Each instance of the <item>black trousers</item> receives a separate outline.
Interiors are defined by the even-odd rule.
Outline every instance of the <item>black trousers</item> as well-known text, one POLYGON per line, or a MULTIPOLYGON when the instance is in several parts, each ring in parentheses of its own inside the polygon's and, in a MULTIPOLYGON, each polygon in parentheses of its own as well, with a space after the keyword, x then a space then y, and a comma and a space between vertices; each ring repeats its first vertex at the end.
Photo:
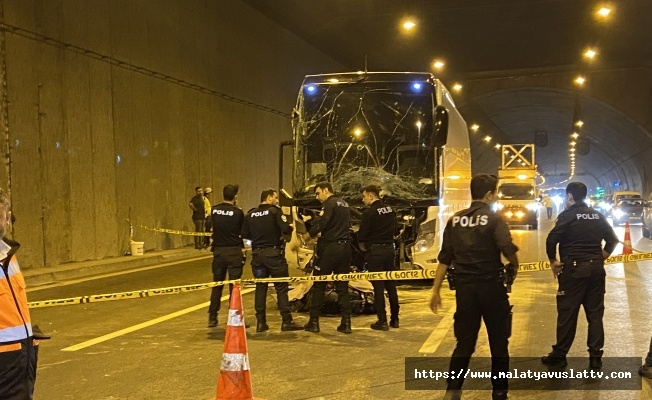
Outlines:
POLYGON ((13 344, 0 344, 0 399, 5 400, 31 400, 33 397, 38 357, 38 346, 33 345, 34 341, 30 338, 13 344))
MULTIPOLYGON (((289 276, 288 265, 284 253, 281 249, 269 248, 253 249, 252 260, 252 267, 254 278, 265 278, 272 277, 276 278, 289 276)), ((291 322, 292 318, 288 297, 288 288, 289 284, 286 282, 273 282, 276 290, 278 306, 284 323, 291 322)), ((257 321, 266 321, 266 302, 268 287, 268 283, 256 283, 255 300, 255 308, 257 321)))
POLYGON ((557 309, 558 313, 556 334, 557 342, 553 347, 552 355, 557 356, 565 356, 569 351, 574 340, 577 326, 577 322, 580 305, 584 308, 588 324, 588 331, 587 344, 589 353, 599 355, 604 345, 604 331, 603 327, 605 280, 606 274, 601 260, 595 263, 586 263, 580 262, 575 268, 567 262, 562 272, 558 277, 557 309))
MULTIPOLYGON (((227 271, 230 280, 240 279, 242 275, 245 259, 243 255, 241 247, 215 247, 213 251, 212 271, 214 281, 222 281, 226 279, 227 271)), ((209 308, 209 316, 216 317, 221 307, 221 299, 223 290, 223 286, 217 286, 212 288, 209 308)), ((229 284, 230 293, 234 285, 229 284)))
POLYGON ((652 337, 650 343, 650 348, 645 360, 645 364, 649 366, 652 366, 652 337))
MULTIPOLYGON (((350 264, 352 252, 350 242, 343 243, 318 243, 317 255, 318 259, 314 268, 313 275, 317 276, 334 274, 342 274, 350 272, 350 264)), ((318 319, 324 299, 327 282, 315 282, 312 288, 310 314, 310 318, 314 320, 318 319)), ((348 281, 338 281, 334 283, 336 291, 338 295, 338 304, 342 318, 350 318, 351 313, 350 302, 350 298, 348 290, 348 281)))
MULTIPOLYGON (((374 288, 374 305, 379 321, 386 322, 387 318, 384 292, 387 291, 390 307, 391 319, 398 318, 399 310, 399 303, 396 285, 396 281, 371 281, 374 288)), ((369 272, 375 272, 392 271, 396 270, 395 259, 395 252, 393 246, 377 245, 371 245, 370 249, 365 255, 365 260, 367 264, 367 268, 369 272)))
MULTIPOLYGON (((203 219, 199 220, 200 219, 197 220, 193 219, 194 226, 195 228, 195 232, 199 233, 203 233, 204 231, 204 225, 205 223, 203 219)), ((203 240, 205 239, 201 236, 194 236, 194 240, 195 248, 197 249, 201 249, 203 245, 203 240)))
MULTIPOLYGON (((492 376, 497 377, 500 372, 508 372, 509 366, 508 337, 509 339, 510 307, 506 289, 500 281, 476 283, 466 283, 458 281, 456 287, 456 311, 454 315, 454 332, 457 340, 457 344, 451 359, 449 370, 456 374, 467 369, 470 361, 470 357, 474 353, 481 321, 484 320, 488 335, 492 361, 492 376)), ((460 390, 464 381, 464 371, 461 378, 448 378, 448 390, 460 390)), ((492 379, 493 390, 507 390, 508 386, 507 379, 492 379)))

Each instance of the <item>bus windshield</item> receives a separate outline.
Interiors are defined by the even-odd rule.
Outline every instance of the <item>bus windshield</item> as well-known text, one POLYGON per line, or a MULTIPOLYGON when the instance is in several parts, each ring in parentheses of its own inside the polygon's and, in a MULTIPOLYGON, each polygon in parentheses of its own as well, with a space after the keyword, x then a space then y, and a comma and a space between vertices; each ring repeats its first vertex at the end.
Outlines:
POLYGON ((531 200, 535 198, 535 193, 534 186, 530 184, 524 183, 505 183, 500 185, 499 192, 498 196, 502 199, 513 200, 531 200))
POLYGON ((313 85, 311 92, 302 89, 294 121, 295 135, 295 156, 294 195, 300 197, 311 194, 310 187, 320 181, 329 181, 343 190, 359 196, 359 190, 366 182, 373 181, 381 184, 403 198, 433 198, 437 194, 436 175, 436 156, 434 148, 430 143, 433 129, 433 86, 424 82, 421 90, 416 91, 406 82, 365 82, 334 85, 313 85))

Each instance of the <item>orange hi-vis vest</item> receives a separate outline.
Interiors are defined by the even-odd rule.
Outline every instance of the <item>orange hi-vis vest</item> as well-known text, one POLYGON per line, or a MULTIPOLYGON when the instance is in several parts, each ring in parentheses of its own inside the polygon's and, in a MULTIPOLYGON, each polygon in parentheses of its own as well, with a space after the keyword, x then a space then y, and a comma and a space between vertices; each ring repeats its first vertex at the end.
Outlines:
POLYGON ((18 249, 20 245, 5 238, 0 241, 0 287, 0 353, 4 348, 11 347, 6 345, 14 343, 27 339, 33 335, 30 316, 27 301, 25 281, 16 258, 14 255, 18 249))

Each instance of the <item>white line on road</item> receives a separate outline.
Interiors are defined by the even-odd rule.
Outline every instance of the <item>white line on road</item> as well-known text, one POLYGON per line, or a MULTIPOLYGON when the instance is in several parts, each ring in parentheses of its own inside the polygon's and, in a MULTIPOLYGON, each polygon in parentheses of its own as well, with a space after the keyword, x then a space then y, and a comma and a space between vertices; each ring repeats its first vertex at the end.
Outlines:
MULTIPOLYGON (((203 309, 209 306, 210 302, 205 302, 189 308, 188 308, 139 324, 114 332, 102 336, 97 338, 93 339, 62 349, 62 351, 76 351, 101 343, 126 334, 169 320, 197 310, 203 309)), ((252 288, 250 289, 245 289, 241 290, 241 294, 245 294, 253 291, 256 289, 252 288)), ((227 300, 230 296, 226 295, 221 298, 221 301, 227 300)))
POLYGON ((428 338, 420 348, 419 353, 434 353, 439 347, 444 338, 450 329, 454 322, 454 313, 452 313, 453 305, 446 310, 445 315, 442 319, 437 325, 428 338))

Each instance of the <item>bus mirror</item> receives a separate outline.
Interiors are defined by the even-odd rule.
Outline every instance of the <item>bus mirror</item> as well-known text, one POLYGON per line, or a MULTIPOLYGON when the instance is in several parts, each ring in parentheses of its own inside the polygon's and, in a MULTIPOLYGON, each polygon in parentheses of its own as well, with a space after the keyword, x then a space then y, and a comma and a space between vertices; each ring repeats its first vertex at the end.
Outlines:
POLYGON ((293 206, 293 201, 292 197, 285 189, 281 189, 279 193, 279 206, 282 207, 289 207, 293 206))
POLYGON ((440 147, 444 146, 447 142, 448 130, 448 126, 449 118, 447 110, 443 106, 439 105, 435 107, 434 116, 434 123, 433 130, 432 147, 440 147))

